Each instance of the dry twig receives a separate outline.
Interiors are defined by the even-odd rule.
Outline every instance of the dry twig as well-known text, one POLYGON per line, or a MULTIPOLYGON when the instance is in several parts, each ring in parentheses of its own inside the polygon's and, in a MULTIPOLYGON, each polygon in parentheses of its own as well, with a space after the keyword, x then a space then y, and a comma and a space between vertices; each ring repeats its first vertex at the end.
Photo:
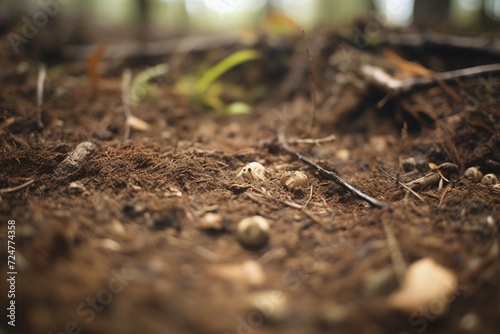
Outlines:
POLYGON ((38 129, 43 129, 44 125, 42 121, 42 116, 43 96, 44 86, 46 78, 47 71, 46 69, 46 65, 42 63, 39 68, 37 84, 37 123, 38 129))
POLYGON ((317 104, 316 87, 312 63, 312 58, 310 54, 309 49, 307 42, 306 35, 304 29, 301 29, 303 38, 305 44, 305 48, 307 56, 308 65, 309 71, 309 77, 311 93, 312 103, 313 108, 312 113, 312 119, 311 124, 309 130, 305 133, 307 134, 311 133, 315 125, 316 117, 317 104))
POLYGON ((383 169, 381 168, 378 169, 385 175, 397 182, 397 184, 404 188, 422 202, 425 202, 425 200, 417 193, 412 189, 403 183, 398 180, 397 179, 397 178, 393 176, 383 169))
POLYGON ((23 188, 33 183, 34 181, 35 180, 30 180, 18 186, 1 189, 0 188, 0 193, 7 193, 14 192, 23 188))
POLYGON ((351 185, 338 174, 338 173, 331 171, 325 169, 308 159, 301 154, 295 151, 289 147, 282 131, 279 131, 278 135, 278 139, 281 146, 286 152, 294 156, 299 160, 303 162, 313 168, 323 177, 331 180, 335 182, 344 188, 355 194, 356 196, 365 201, 374 207, 383 208, 389 207, 384 203, 377 200, 359 190, 351 185))
POLYGON ((400 284, 403 280, 407 267, 406 263, 400 249, 396 238, 393 232, 391 227, 382 219, 382 224, 386 238, 392 263, 397 277, 400 284))
POLYGON ((415 191, 419 191, 430 187, 434 185, 439 183, 443 178, 442 170, 453 172, 458 170, 458 166, 454 164, 450 163, 443 163, 435 168, 431 173, 429 173, 422 177, 407 183, 405 185, 415 191))
POLYGON ((479 66, 439 73, 435 73, 433 77, 417 77, 406 79, 399 79, 392 76, 383 69, 379 67, 365 64, 361 68, 361 72, 367 81, 371 82, 389 92, 396 93, 406 92, 416 87, 433 84, 436 81, 451 81, 459 78, 500 71, 500 64, 492 64, 479 66))
POLYGON ((294 139, 289 141, 289 144, 310 144, 314 145, 321 146, 322 143, 331 142, 335 141, 336 140, 336 136, 332 134, 326 137, 317 139, 307 138, 302 139, 300 138, 294 139))
POLYGON ((131 128, 130 124, 128 120, 132 117, 130 106, 130 86, 132 77, 132 73, 130 69, 126 69, 123 73, 122 84, 122 102, 124 110, 125 118, 125 124, 124 141, 128 140, 130 136, 131 128))

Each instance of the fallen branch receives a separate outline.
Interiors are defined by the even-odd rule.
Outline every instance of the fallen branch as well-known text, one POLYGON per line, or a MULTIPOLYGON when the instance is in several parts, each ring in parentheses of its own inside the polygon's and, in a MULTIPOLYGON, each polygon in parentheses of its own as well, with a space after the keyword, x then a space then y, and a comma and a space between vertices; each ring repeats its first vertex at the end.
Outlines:
POLYGON ((37 84, 37 123, 38 129, 43 129, 44 125, 42 121, 42 114, 43 98, 44 84, 46 79, 46 75, 47 73, 45 64, 42 63, 39 68, 37 84))
POLYGON ((365 201, 374 207, 383 208, 388 208, 387 204, 379 201, 364 193, 351 185, 338 174, 338 173, 331 171, 325 169, 308 159, 299 153, 290 148, 285 140, 283 132, 278 132, 278 139, 281 146, 286 152, 294 156, 298 159, 316 170, 322 177, 332 180, 339 185, 348 190, 354 194, 361 199, 365 201))

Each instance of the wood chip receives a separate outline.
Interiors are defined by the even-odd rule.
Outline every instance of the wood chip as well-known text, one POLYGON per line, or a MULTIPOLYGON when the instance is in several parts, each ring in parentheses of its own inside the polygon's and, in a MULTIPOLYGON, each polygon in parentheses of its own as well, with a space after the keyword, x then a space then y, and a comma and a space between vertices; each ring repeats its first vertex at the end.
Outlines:
POLYGON ((68 155, 58 166, 56 170, 56 174, 60 175, 66 173, 71 173, 81 168, 85 161, 96 151, 98 147, 96 144, 89 142, 82 142, 72 151, 68 155))

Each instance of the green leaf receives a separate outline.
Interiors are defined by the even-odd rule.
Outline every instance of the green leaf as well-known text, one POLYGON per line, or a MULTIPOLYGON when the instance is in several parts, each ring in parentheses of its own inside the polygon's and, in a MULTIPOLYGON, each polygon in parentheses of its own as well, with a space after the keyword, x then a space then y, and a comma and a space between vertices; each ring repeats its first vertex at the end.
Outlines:
POLYGON ((205 72, 203 76, 198 80, 195 86, 195 91, 199 94, 203 94, 208 88, 211 85, 221 76, 227 72, 231 69, 241 64, 249 61, 254 60, 260 57, 260 53, 258 51, 251 49, 245 49, 236 52, 229 56, 224 59, 215 65, 205 72))
POLYGON ((227 114, 232 115, 237 115, 248 114, 252 112, 252 108, 250 105, 243 102, 234 102, 227 106, 226 111, 227 114))

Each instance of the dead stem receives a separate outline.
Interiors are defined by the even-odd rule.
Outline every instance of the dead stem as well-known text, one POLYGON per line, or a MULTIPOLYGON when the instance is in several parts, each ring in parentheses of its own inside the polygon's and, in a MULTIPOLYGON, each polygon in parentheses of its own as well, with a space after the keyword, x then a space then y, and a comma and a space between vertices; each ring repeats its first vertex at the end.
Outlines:
POLYGON ((400 249, 396 238, 395 237, 391 227, 387 224, 386 224, 382 218, 382 224, 386 237, 387 243, 389 250, 392 263, 397 277, 400 284, 403 280, 406 270, 407 266, 400 249))
POLYGON ((450 172, 458 171, 458 166, 452 163, 443 163, 435 168, 429 173, 422 177, 407 183, 405 185, 415 191, 420 191, 439 183, 443 178, 442 170, 446 170, 450 172))
POLYGON ((438 206, 438 208, 440 208, 443 202, 445 196, 450 190, 451 192, 451 187, 447 187, 444 191, 440 199, 438 206))
POLYGON ((127 68, 123 71, 122 86, 122 101, 124 110, 125 118, 125 122, 124 141, 128 140, 130 136, 131 128, 130 124, 128 121, 132 115, 130 107, 130 89, 132 74, 131 70, 127 68))
POLYGON ((0 193, 7 193, 14 192, 23 188, 33 183, 34 181, 35 180, 30 180, 18 186, 1 189, 0 188, 0 193))
POLYGON ((327 137, 315 139, 309 138, 305 138, 301 139, 301 138, 294 139, 289 141, 289 144, 309 144, 314 145, 321 146, 322 143, 331 142, 335 141, 337 137, 333 134, 332 134, 328 136, 327 137))
POLYGON ((288 153, 294 156, 299 160, 303 162, 313 168, 323 177, 331 180, 353 193, 361 199, 365 201, 374 207, 381 208, 388 208, 387 204, 379 201, 364 193, 351 185, 345 180, 337 173, 332 171, 327 170, 323 168, 289 147, 286 141, 283 131, 278 131, 278 140, 282 148, 288 153))
POLYGON ((390 174, 386 171, 380 167, 379 168, 379 169, 383 174, 392 179, 399 185, 415 196, 416 198, 425 203, 425 200, 417 193, 412 189, 403 183, 401 182, 395 177, 390 174))
POLYGON ((39 68, 37 84, 37 123, 38 129, 43 129, 44 125, 42 121, 42 115, 43 97, 44 85, 46 78, 46 65, 42 63, 41 63, 39 68))
POLYGON ((313 195, 313 184, 312 186, 311 184, 309 197, 303 206, 302 208, 303 212, 307 207, 312 199, 313 195))
POLYGON ((484 65, 461 69, 447 72, 437 73, 432 77, 420 77, 405 79, 404 80, 393 77, 380 67, 369 65, 363 65, 361 68, 361 72, 365 77, 366 80, 373 83, 389 92, 399 93, 408 91, 418 86, 428 85, 432 84, 438 80, 445 81, 450 81, 464 77, 465 77, 500 71, 500 63, 494 64, 484 65))
POLYGON ((311 133, 315 125, 316 119, 317 102, 316 89, 316 85, 314 77, 313 67, 312 62, 312 58, 310 54, 308 45, 305 32, 304 29, 301 29, 304 42, 305 46, 305 49, 307 57, 309 73, 309 77, 311 93, 312 105, 313 108, 312 113, 312 119, 309 130, 303 135, 305 136, 311 133))

